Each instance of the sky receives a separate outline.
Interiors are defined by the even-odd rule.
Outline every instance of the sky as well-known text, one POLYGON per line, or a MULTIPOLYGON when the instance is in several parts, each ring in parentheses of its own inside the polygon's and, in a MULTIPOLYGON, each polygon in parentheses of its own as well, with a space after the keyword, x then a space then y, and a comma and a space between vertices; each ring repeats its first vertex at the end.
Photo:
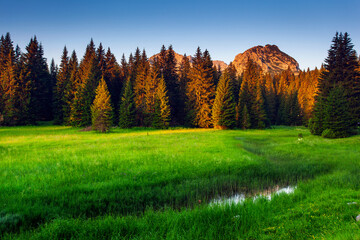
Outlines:
POLYGON ((332 39, 337 31, 349 33, 356 50, 360 54, 360 0, 305 0, 301 1, 279 0, 242 0, 232 1, 194 0, 190 1, 186 0, 117 1, 71 0, 42 1, 32 0, 0 0, 1 11, 0 16, 0 36, 10 32, 13 41, 23 50, 35 34, 44 47, 45 56, 49 61, 53 58, 58 65, 65 45, 70 53, 74 49, 80 59, 83 55, 86 47, 92 37, 96 45, 101 42, 105 48, 110 47, 119 62, 123 53, 126 57, 138 47, 146 50, 148 57, 159 52, 162 45, 168 46, 172 44, 175 51, 181 54, 193 55, 199 45, 202 50, 208 49, 213 60, 222 60, 229 64, 237 54, 257 45, 275 44, 284 52, 296 59, 299 63, 301 69, 320 67, 326 57, 332 39))

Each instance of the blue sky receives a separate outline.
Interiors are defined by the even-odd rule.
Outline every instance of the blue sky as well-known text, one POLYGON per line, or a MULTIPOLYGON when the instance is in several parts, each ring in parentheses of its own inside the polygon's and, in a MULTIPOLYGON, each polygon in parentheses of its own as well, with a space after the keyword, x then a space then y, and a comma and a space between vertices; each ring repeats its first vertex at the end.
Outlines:
POLYGON ((110 47, 119 61, 123 53, 127 56, 137 48, 145 48, 149 57, 158 52, 163 44, 167 45, 172 44, 175 51, 181 54, 186 53, 190 55, 194 54, 197 46, 209 50, 213 60, 222 60, 228 63, 233 60, 236 54, 240 53, 253 46, 271 44, 278 45, 280 49, 296 59, 299 63, 301 69, 319 67, 326 57, 333 37, 336 31, 349 33, 356 50, 360 53, 360 28, 359 23, 360 1, 356 0, 299 1, 269 0, 257 1, 253 0, 237 1, 187 0, 179 1, 162 0, 140 1, 96 1, 90 0, 56 1, 0 0, 0 5, 4 11, 0 15, 0 35, 10 32, 13 40, 24 51, 31 37, 35 35, 44 46, 45 56, 49 60, 53 57, 58 64, 65 44, 70 52, 75 49, 80 59, 83 55, 84 50, 92 37, 97 45, 102 42, 104 47, 110 47))

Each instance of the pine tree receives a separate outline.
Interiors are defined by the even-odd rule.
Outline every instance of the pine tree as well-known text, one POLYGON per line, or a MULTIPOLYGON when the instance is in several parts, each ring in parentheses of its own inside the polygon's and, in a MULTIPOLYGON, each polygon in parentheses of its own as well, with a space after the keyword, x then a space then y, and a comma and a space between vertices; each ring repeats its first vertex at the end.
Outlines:
POLYGON ((159 74, 156 70, 156 68, 152 68, 146 78, 145 88, 144 97, 144 113, 143 111, 144 117, 144 122, 145 126, 151 126, 153 121, 154 112, 155 112, 156 91, 160 79, 159 78, 159 74))
POLYGON ((260 80, 257 84, 256 92, 256 96, 254 102, 252 111, 253 111, 254 120, 254 124, 253 125, 255 128, 262 129, 269 126, 270 125, 268 119, 266 112, 266 101, 264 95, 264 90, 263 88, 264 84, 260 80))
POLYGON ((171 108, 169 102, 169 98, 167 94, 167 91, 164 79, 162 76, 159 81, 158 86, 156 92, 155 104, 154 109, 153 124, 152 122, 153 127, 158 128, 167 128, 169 125, 171 118, 171 108))
POLYGON ((341 85, 338 87, 336 87, 330 90, 329 94, 326 100, 325 107, 323 122, 323 128, 325 129, 322 134, 325 137, 333 138, 342 137, 346 137, 350 135, 352 127, 352 123, 350 107, 345 89, 341 85))
POLYGON ((131 82, 130 77, 129 77, 124 88, 123 93, 121 99, 119 110, 119 127, 124 128, 130 128, 134 126, 135 126, 135 119, 136 109, 134 99, 134 95, 131 82))
POLYGON ((26 47, 27 53, 24 54, 24 75, 30 87, 30 100, 28 112, 28 118, 30 123, 35 123, 35 121, 52 120, 52 108, 51 91, 50 93, 51 85, 51 80, 47 65, 46 60, 43 56, 44 55, 42 46, 37 40, 36 36, 31 39, 29 45, 26 47))
POLYGON ((19 110, 17 106, 19 99, 19 93, 18 89, 19 87, 18 80, 16 74, 16 69, 14 63, 14 53, 10 50, 10 51, 4 65, 3 71, 1 75, 0 80, 2 84, 2 89, 3 93, 2 98, 3 107, 2 112, 0 118, 0 125, 17 125, 20 119, 19 110))
POLYGON ((62 107, 63 117, 63 123, 66 125, 71 125, 71 110, 75 95, 76 89, 78 89, 80 84, 79 85, 78 68, 78 61, 77 56, 75 51, 73 51, 68 65, 69 73, 69 81, 67 81, 67 83, 64 87, 64 96, 63 94, 64 103, 62 107))
POLYGON ((245 129, 249 129, 251 126, 251 122, 250 115, 247 109, 247 107, 248 106, 244 105, 241 115, 242 116, 241 121, 241 128, 245 130, 245 129))
MULTIPOLYGON (((105 56, 104 63, 105 63, 103 75, 109 89, 112 105, 113 103, 114 112, 118 112, 121 93, 123 86, 123 81, 125 80, 125 76, 120 76, 121 74, 121 70, 119 64, 118 64, 114 55, 111 51, 109 47, 105 56)), ((119 116, 115 115, 113 120, 115 121, 113 122, 118 122, 118 117, 119 116)))
POLYGON ((254 112, 255 106, 255 101, 257 94, 258 85, 262 78, 261 69, 256 63, 249 59, 246 65, 241 86, 239 93, 239 100, 237 106, 237 110, 236 119, 239 127, 243 127, 241 125, 243 121, 243 117, 242 113, 245 105, 246 105, 250 118, 250 122, 251 128, 257 128, 259 123, 258 119, 256 117, 256 113, 254 112))
POLYGON ((166 51, 165 59, 162 74, 163 72, 163 76, 168 92, 169 100, 172 111, 172 118, 173 122, 177 123, 180 121, 181 115, 181 111, 177 111, 181 108, 181 103, 179 103, 180 96, 179 89, 179 83, 176 66, 175 52, 174 51, 172 45, 170 45, 166 51))
POLYGON ((95 46, 93 40, 91 39, 90 43, 87 47, 84 57, 80 64, 78 74, 79 81, 76 92, 74 95, 74 101, 72 105, 70 119, 71 125, 76 126, 89 126, 91 123, 91 105, 94 100, 95 96, 95 90, 98 85, 101 75, 98 61, 100 57, 96 55, 95 46))
POLYGON ((137 50, 135 54, 135 59, 139 54, 139 60, 135 60, 134 67, 136 66, 136 77, 134 81, 134 87, 135 103, 137 112, 136 117, 137 115, 137 125, 143 126, 146 125, 146 111, 147 113, 146 95, 147 91, 146 90, 147 86, 151 80, 148 75, 149 75, 150 67, 146 54, 145 49, 143 52, 142 56, 140 56, 140 52, 137 48, 137 50))
POLYGON ((273 79, 270 74, 266 74, 265 77, 265 97, 267 106, 266 107, 267 111, 267 115, 271 124, 275 124, 276 122, 276 92, 273 79))
POLYGON ((68 52, 66 46, 65 46, 63 50, 63 54, 62 54, 59 72, 57 78, 55 92, 55 111, 54 115, 55 119, 55 124, 63 124, 64 122, 64 111, 66 102, 65 101, 65 89, 68 85, 70 80, 70 76, 69 61, 68 52))
POLYGON ((212 66, 210 69, 208 62, 209 57, 204 57, 199 47, 193 60, 193 66, 190 73, 190 80, 187 85, 187 93, 188 103, 187 105, 189 118, 192 124, 199 127, 207 128, 212 126, 212 106, 214 101, 215 93, 214 81, 213 77, 212 66))
POLYGON ((110 98, 110 94, 107 87, 105 80, 102 78, 96 90, 96 96, 93 103, 91 107, 92 119, 92 129, 103 133, 108 132, 112 124, 112 108, 110 98))
POLYGON ((186 118, 187 115, 186 110, 186 105, 188 101, 187 94, 186 96, 187 89, 187 85, 189 81, 190 71, 191 67, 190 64, 189 59, 185 54, 180 64, 179 71, 179 103, 177 111, 178 111, 178 123, 181 124, 189 125, 188 122, 186 118))
POLYGON ((214 127, 222 129, 231 128, 235 127, 235 109, 236 105, 234 99, 231 79, 229 75, 225 72, 220 78, 217 88, 214 104, 212 111, 213 123, 214 127))
MULTIPOLYGON (((351 124, 348 126, 343 126, 348 128, 345 132, 350 132, 357 127, 360 114, 360 104, 359 100, 360 90, 360 73, 356 70, 359 66, 353 46, 347 33, 343 34, 336 33, 335 37, 333 39, 333 44, 328 52, 328 56, 325 62, 325 71, 322 72, 318 82, 318 86, 313 115, 313 118, 309 124, 310 129, 313 134, 320 135, 326 128, 325 118, 328 114, 329 109, 327 100, 330 92, 335 88, 343 87, 346 94, 346 98, 349 104, 351 124)), ((334 112, 339 112, 335 109, 333 109, 334 112)), ((334 131, 334 128, 329 130, 334 131)))

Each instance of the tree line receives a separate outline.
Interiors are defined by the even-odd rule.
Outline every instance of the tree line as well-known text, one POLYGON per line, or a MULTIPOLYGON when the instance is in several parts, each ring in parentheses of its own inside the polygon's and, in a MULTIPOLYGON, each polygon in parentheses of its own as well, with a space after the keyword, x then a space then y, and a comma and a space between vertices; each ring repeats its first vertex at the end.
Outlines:
MULTIPOLYGON (((119 64, 109 47, 106 51, 100 43, 97 48, 92 39, 87 46, 85 53, 80 62, 75 51, 71 53, 64 47, 60 65, 56 66, 53 59, 49 68, 45 59, 42 46, 35 37, 31 39, 23 54, 19 47, 14 47, 9 32, 0 39, 0 125, 21 125, 34 124, 38 121, 47 121, 54 120, 55 124, 83 127, 92 125, 96 130, 107 131, 111 125, 126 128, 137 126, 161 128, 178 125, 207 128, 212 127, 224 129, 231 128, 266 128, 272 125, 306 125, 311 117, 311 126, 319 126, 320 121, 313 112, 318 112, 318 102, 322 101, 318 91, 331 68, 329 61, 320 69, 301 71, 296 75, 288 69, 277 75, 264 74, 259 66, 249 59, 243 74, 238 76, 232 63, 224 71, 220 71, 220 67, 213 65, 210 54, 207 50, 202 51, 199 46, 191 60, 185 55, 178 65, 171 45, 167 48, 163 45, 159 54, 150 62, 145 51, 138 49, 126 59, 123 55, 119 64)), ((348 93, 356 99, 355 104, 359 105, 357 93, 348 93)), ((354 72, 358 70, 358 60, 352 51, 356 65, 354 72)), ((353 113, 353 127, 357 115, 353 113)), ((354 109, 352 105, 348 109, 354 109)))

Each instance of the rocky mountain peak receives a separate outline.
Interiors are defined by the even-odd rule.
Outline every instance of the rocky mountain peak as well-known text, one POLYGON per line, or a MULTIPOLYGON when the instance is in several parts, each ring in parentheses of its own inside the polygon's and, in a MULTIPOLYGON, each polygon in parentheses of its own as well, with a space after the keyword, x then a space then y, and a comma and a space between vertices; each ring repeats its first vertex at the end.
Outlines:
POLYGON ((242 74, 245 69, 248 59, 250 59, 258 64, 262 69, 264 73, 276 74, 288 69, 288 68, 296 74, 299 70, 299 65, 297 61, 293 58, 280 50, 277 45, 271 45, 270 44, 263 46, 256 46, 249 49, 242 53, 238 54, 235 58, 233 62, 238 74, 242 74))

